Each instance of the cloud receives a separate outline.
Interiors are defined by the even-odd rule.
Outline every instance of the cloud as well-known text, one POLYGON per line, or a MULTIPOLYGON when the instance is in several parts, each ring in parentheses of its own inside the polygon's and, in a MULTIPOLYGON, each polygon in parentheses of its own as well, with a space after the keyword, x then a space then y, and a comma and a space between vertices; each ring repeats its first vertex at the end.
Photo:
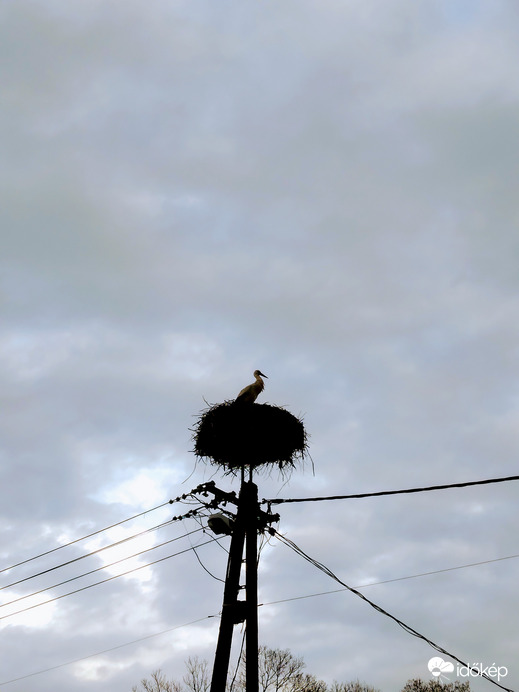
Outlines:
MULTIPOLYGON (((334 2, 234 3, 137 2, 115 3, 24 0, 2 6, 4 159, 0 171, 3 191, 0 302, 3 328, 0 345, 3 564, 7 567, 175 497, 215 475, 215 468, 194 461, 190 428, 203 406, 234 397, 258 367, 269 375, 264 400, 304 415, 313 459, 285 485, 276 475, 258 478, 262 497, 323 495, 427 485, 515 474, 517 448, 515 158, 517 96, 515 10, 503 3, 334 2)), ((191 518, 154 543, 178 536, 183 553, 139 572, 147 579, 121 577, 23 615, 23 624, 11 622, 0 682, 107 650, 105 654, 31 677, 32 690, 129 688, 157 667, 179 680, 188 654, 212 659, 218 623, 216 617, 140 642, 142 638, 219 613, 223 579, 227 554, 215 543, 197 548, 203 570, 183 533, 201 527, 191 518)), ((515 554, 515 489, 505 484, 402 498, 282 505, 280 530, 356 587, 515 554)), ((425 677, 432 651, 348 593, 266 605, 260 611, 262 641, 306 657, 308 671, 328 680, 356 679, 395 692, 411 677, 425 677)), ((517 566, 511 560, 366 587, 375 601, 459 656, 510 667, 517 638, 512 620, 517 566)), ((272 540, 262 551, 261 598, 265 603, 335 588, 335 584, 272 540)), ((57 565, 60 552, 2 573, 7 581, 57 565)), ((6 599, 54 584, 44 575, 5 592, 6 599)), ((132 524, 136 531, 153 525, 152 516, 132 524)), ((216 475, 219 486, 237 488, 236 481, 216 475)), ((75 559, 86 549, 79 545, 66 550, 75 559)), ((161 520, 186 506, 164 508, 161 520)), ((92 555, 91 569, 107 563, 92 555)), ((149 555, 167 557, 167 545, 149 555)))

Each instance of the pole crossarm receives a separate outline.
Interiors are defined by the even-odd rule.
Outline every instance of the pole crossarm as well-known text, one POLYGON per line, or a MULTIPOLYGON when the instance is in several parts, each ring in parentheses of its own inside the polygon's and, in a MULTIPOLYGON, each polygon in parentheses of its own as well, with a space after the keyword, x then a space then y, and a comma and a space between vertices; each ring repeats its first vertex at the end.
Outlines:
POLYGON ((224 506, 228 503, 238 506, 239 499, 235 492, 227 492, 222 490, 217 487, 214 481, 210 481, 200 485, 191 493, 194 494, 200 494, 205 497, 206 497, 210 494, 214 495, 214 499, 210 504, 216 508, 221 502, 224 506))
MULTIPOLYGON (((210 481, 197 487, 193 492, 201 495, 207 498, 210 494, 214 495, 214 499, 209 502, 205 502, 197 498, 207 509, 217 509, 221 511, 226 512, 234 517, 236 516, 224 508, 229 503, 238 506, 240 499, 235 492, 227 492, 222 490, 217 487, 214 481, 210 481)), ((257 524, 258 532, 263 533, 266 529, 273 535, 273 529, 269 527, 272 523, 276 523, 280 521, 280 514, 267 511, 260 510, 259 504, 256 499, 257 513, 257 524)))

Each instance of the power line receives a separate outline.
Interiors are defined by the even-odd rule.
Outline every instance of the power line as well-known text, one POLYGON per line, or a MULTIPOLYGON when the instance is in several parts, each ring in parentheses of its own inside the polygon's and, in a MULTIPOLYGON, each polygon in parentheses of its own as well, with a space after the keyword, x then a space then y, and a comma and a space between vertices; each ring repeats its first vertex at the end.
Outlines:
MULTIPOLYGON (((274 504, 323 501, 346 499, 353 499, 400 494, 406 494, 436 490, 504 482, 519 480, 519 476, 510 476, 508 477, 441 485, 379 492, 308 498, 279 498, 263 499, 260 504, 274 504)), ((0 574, 75 544, 99 534, 169 505, 185 500, 200 490, 200 485, 188 493, 168 501, 98 530, 36 555, 4 568, 0 569, 0 574)), ((163 526, 177 518, 175 517, 169 522, 164 522, 163 526)), ((163 525, 159 525, 150 530, 157 528, 163 525)), ((130 538, 122 540, 130 540, 130 538)))
POLYGON ((275 504, 337 500, 352 499, 414 493, 473 486, 514 481, 519 479, 519 475, 506 477, 466 482, 414 488, 366 493, 306 498, 284 498, 263 499, 260 504, 266 504, 270 505, 275 504))
POLYGON ((195 493, 199 491, 202 486, 196 486, 198 487, 185 494, 174 499, 171 499, 161 504, 151 508, 120 521, 100 529, 44 552, 26 559, 4 568, 0 569, 0 574, 4 572, 15 568, 30 562, 87 539, 140 517, 162 508, 168 505, 183 501, 190 497, 195 493))
MULTIPOLYGON (((222 549, 227 555, 230 551, 216 539, 214 539, 219 548, 222 549)), ((195 515, 193 517, 195 520, 205 532, 206 528, 201 521, 199 516, 195 515)), ((234 516, 231 512, 227 512, 228 516, 234 517, 234 516)))
MULTIPOLYGON (((515 555, 449 568, 372 583, 356 587, 350 587, 333 574, 327 567, 314 560, 305 553, 293 542, 274 531, 274 535, 301 556, 343 586, 345 590, 349 590, 364 600, 375 609, 393 620, 407 632, 423 640, 438 651, 454 659, 463 665, 467 665, 457 657, 443 649, 368 599, 355 589, 406 579, 410 579, 437 573, 519 557, 519 555, 515 555)), ((294 502, 316 501, 361 498, 396 494, 413 493, 451 488, 455 488, 519 480, 519 476, 511 476, 504 478, 499 478, 468 482, 398 490, 348 495, 313 498, 283 499, 262 500, 262 503, 276 504, 294 502)), ((211 540, 199 544, 122 573, 48 600, 28 607, 0 618, 0 620, 32 609, 88 589, 164 561, 173 557, 193 550, 199 560, 196 549, 212 542, 219 542, 212 537, 211 540)), ((175 500, 171 500, 146 511, 138 514, 60 546, 1 570, 0 573, 29 562, 96 535, 177 501, 184 499, 189 495, 185 495, 175 500)), ((201 619, 152 635, 117 646, 95 654, 28 675, 1 683, 6 684, 27 678, 37 674, 65 666, 69 664, 118 649, 136 642, 142 641, 175 629, 206 619, 201 619)), ((62 564, 33 576, 38 576, 59 567, 70 564, 75 561, 117 545, 138 536, 166 525, 184 517, 173 517, 175 518, 139 533, 93 552, 62 564)), ((139 555, 178 539, 173 539, 159 545, 105 566, 78 576, 54 586, 58 586, 100 570, 105 569, 125 560, 139 555)), ((267 603, 259 605, 266 605, 316 596, 335 592, 330 591, 267 603)), ((485 674, 474 668, 476 672, 508 692, 512 691, 496 682, 485 674)), ((7 586, 12 586, 33 577, 29 577, 7 586)), ((40 591, 30 595, 34 596, 42 592, 40 591)))
POLYGON ((239 669, 243 654, 244 647, 246 638, 246 623, 243 631, 240 649, 233 677, 230 684, 229 688, 229 692, 233 691, 234 686, 239 669))
MULTIPOLYGON (((0 591, 20 584, 35 578, 82 560, 86 558, 112 548, 158 529, 162 528, 179 520, 178 518, 174 518, 163 523, 137 533, 133 535, 112 543, 90 552, 36 573, 6 585, 0 587, 0 591)), ((196 510, 191 510, 190 514, 195 511, 196 510)))
MULTIPOLYGON (((225 583, 225 580, 222 579, 213 574, 203 563, 191 541, 189 537, 189 541, 194 553, 197 560, 200 565, 209 576, 218 581, 225 583)), ((203 530, 205 533, 205 530, 202 526, 199 530, 203 530)), ((214 537, 210 537, 215 541, 218 541, 214 537)), ((190 536, 187 533, 186 536, 190 536)))
MULTIPOLYGON (((0 620, 5 619, 47 604, 77 593, 81 592, 99 585, 113 580, 159 563, 194 549, 190 547, 186 549, 132 569, 122 573, 80 588, 67 593, 27 607, 4 616, 0 616, 0 620)), ((214 539, 212 539, 197 545, 196 548, 212 543, 214 539)))
POLYGON ((34 556, 7 567, 0 569, 0 573, 10 570, 35 560, 82 541, 137 518, 153 511, 154 511, 174 502, 173 500, 169 500, 169 501, 123 520, 76 539, 34 556))
POLYGON ((376 604, 354 588, 349 586, 337 577, 328 567, 309 556, 293 542, 280 534, 274 530, 274 535, 284 544, 313 565, 366 602, 377 611, 393 620, 408 633, 424 641, 437 651, 453 659, 470 670, 475 672, 479 675, 507 692, 515 692, 509 688, 504 687, 483 671, 469 665, 450 652, 435 643, 376 604))
POLYGON ((163 630, 160 632, 142 637, 123 644, 112 647, 96 653, 63 663, 38 671, 31 673, 9 680, 0 683, 3 686, 55 670, 70 665, 84 661, 134 644, 154 638, 173 631, 179 629, 196 624, 205 620, 218 617, 218 615, 210 615, 197 619, 187 623, 163 630))
MULTIPOLYGON (((105 650, 63 663, 13 679, 4 682, 0 682, 0 686, 23 680, 34 676, 48 672, 101 655, 150 639, 157 637, 169 632, 201 622, 207 619, 218 617, 217 614, 197 619, 185 624, 176 626, 156 633, 115 646, 105 650)), ((481 565, 519 557, 519 554, 488 560, 412 575, 370 583, 353 587, 357 589, 414 578, 481 565)), ((288 602, 343 592, 350 590, 347 586, 344 588, 292 597, 258 604, 259 607, 263 607, 288 602)))
MULTIPOLYGON (((139 556, 186 537, 194 533, 197 533, 203 529, 198 528, 186 534, 174 538, 120 559, 113 562, 72 577, 60 582, 31 593, 22 596, 7 602, 0 604, 0 608, 4 607, 37 595, 84 577, 112 567, 125 561, 139 556)), ((196 554, 195 548, 191 545, 191 547, 196 554)))
MULTIPOLYGON (((362 589, 373 586, 391 583, 399 581, 413 579, 471 567, 507 560, 515 558, 519 558, 519 554, 482 561, 436 570, 400 577, 373 582, 356 586, 351 588, 362 589)), ((338 589, 315 593, 288 598, 257 604, 260 606, 266 606, 288 602, 337 593, 342 593, 350 589, 347 587, 338 589)))

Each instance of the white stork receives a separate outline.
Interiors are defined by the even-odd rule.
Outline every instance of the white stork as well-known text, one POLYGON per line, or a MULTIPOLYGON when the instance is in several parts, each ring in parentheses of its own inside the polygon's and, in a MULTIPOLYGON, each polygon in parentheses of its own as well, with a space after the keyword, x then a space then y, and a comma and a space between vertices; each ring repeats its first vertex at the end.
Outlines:
POLYGON ((269 378, 259 370, 255 370, 253 374, 255 378, 255 382, 246 386, 241 390, 236 398, 235 403, 253 403, 264 388, 264 382, 262 377, 269 378))

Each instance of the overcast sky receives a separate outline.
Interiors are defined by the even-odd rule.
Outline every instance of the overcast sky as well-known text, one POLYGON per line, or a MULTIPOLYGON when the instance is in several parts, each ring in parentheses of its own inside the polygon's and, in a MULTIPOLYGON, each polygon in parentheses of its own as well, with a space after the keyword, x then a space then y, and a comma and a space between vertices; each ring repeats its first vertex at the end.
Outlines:
MULTIPOLYGON (((190 429, 204 406, 233 398, 259 368, 269 376, 261 401, 283 406, 306 422, 312 459, 286 483, 276 475, 258 478, 260 497, 304 497, 385 490, 511 476, 519 473, 519 244, 517 203, 519 140, 519 10, 514 0, 218 0, 5 0, 0 4, 2 181, 0 270, 1 569, 152 508, 212 478, 225 490, 238 489, 237 481, 194 459, 190 429)), ((501 684, 519 690, 519 559, 494 560, 519 554, 516 482, 404 496, 282 505, 279 531, 354 587, 480 562, 487 564, 365 587, 363 594, 464 661, 509 668, 501 684)), ((226 565, 227 554, 215 542, 196 551, 207 572, 190 551, 129 575, 10 617, 10 613, 210 540, 190 519, 0 592, 3 604, 176 537, 180 540, 126 562, 0 609, 0 687, 7 692, 126 692, 160 666, 169 678, 181 678, 187 656, 214 657, 222 592, 226 565)), ((285 601, 260 608, 260 642, 304 657, 308 671, 328 682, 360 679, 386 692, 398 692, 410 677, 431 678, 426 662, 438 653, 349 592, 286 600, 339 588, 335 583, 273 538, 260 555, 260 602, 285 601)), ((0 575, 4 586, 157 524, 189 509, 178 503, 0 575)), ((489 681, 471 679, 472 690, 497 690, 489 681)))

